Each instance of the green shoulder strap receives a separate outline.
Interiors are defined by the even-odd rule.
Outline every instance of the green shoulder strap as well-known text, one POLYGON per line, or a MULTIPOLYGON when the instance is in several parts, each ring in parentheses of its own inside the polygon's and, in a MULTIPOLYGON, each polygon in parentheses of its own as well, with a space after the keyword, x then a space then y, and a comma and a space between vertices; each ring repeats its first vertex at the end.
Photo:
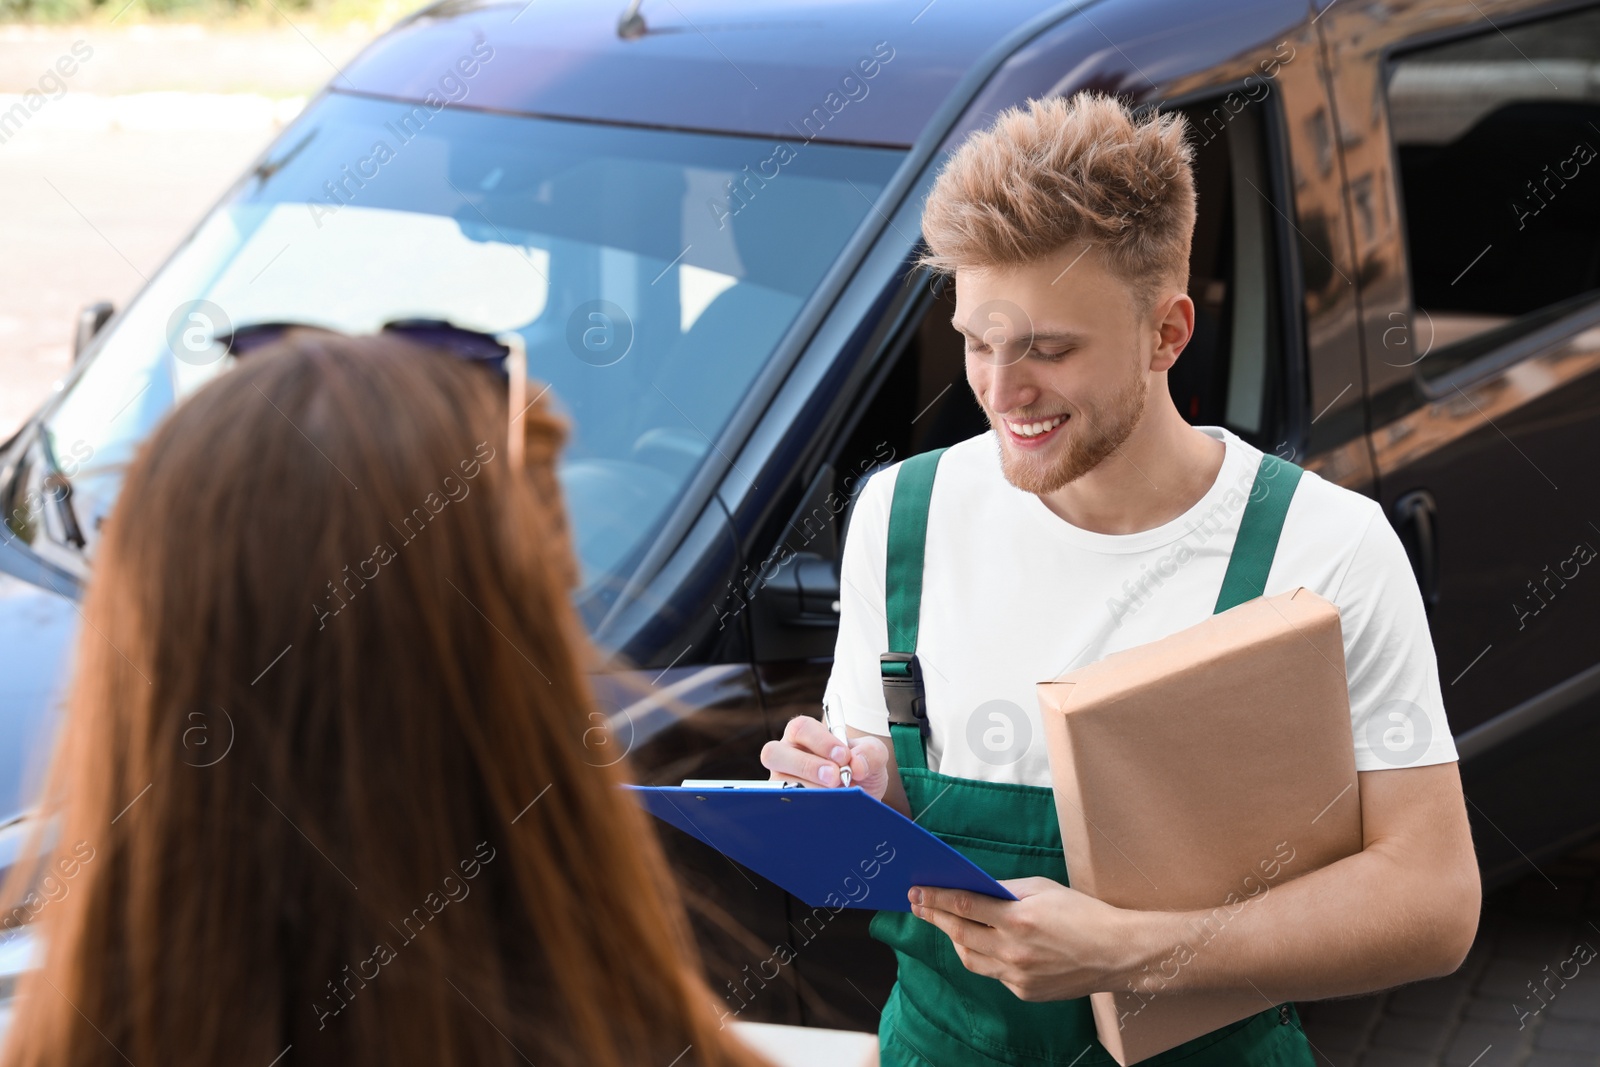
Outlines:
POLYGON ((946 447, 907 458, 901 465, 893 494, 887 536, 886 583, 886 607, 889 647, 894 652, 913 653, 917 646, 926 534, 932 487, 937 466, 946 447))
POLYGON ((928 730, 920 666, 915 656, 918 636, 926 533, 934 474, 946 446, 905 459, 897 472, 888 525, 885 575, 886 623, 889 651, 880 656, 880 673, 890 717, 890 733, 900 768, 927 769, 923 739, 928 730))
MULTIPOLYGON (((933 481, 944 447, 903 460, 896 479, 887 534, 885 613, 890 650, 880 655, 880 666, 896 759, 901 769, 926 770, 924 739, 928 729, 920 665, 915 655, 919 629, 925 541, 933 481)), ((1213 613, 1219 613, 1262 594, 1291 499, 1304 472, 1300 466, 1263 452, 1213 613)))
POLYGON ((1213 613, 1219 613, 1263 594, 1289 505, 1304 469, 1269 453, 1263 451, 1213 613))

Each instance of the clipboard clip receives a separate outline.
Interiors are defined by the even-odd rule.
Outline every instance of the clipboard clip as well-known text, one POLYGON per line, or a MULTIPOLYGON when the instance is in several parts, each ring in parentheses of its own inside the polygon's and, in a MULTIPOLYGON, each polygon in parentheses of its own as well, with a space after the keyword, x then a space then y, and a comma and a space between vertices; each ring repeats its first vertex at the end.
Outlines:
POLYGON ((932 733, 927 718, 925 692, 920 664, 915 653, 895 652, 880 653, 880 668, 883 690, 890 723, 896 725, 917 725, 924 737, 932 733))

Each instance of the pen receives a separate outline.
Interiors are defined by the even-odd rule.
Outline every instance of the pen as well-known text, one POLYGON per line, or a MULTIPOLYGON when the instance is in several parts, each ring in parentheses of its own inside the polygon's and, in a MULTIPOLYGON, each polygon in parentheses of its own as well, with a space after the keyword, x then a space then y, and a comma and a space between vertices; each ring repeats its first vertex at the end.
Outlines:
MULTIPOLYGON (((824 697, 823 704, 824 721, 829 730, 845 749, 847 753, 847 762, 850 748, 848 738, 844 724, 836 721, 828 702, 824 697)), ((840 776, 841 786, 848 788, 851 784, 851 773, 847 764, 840 767, 840 776)))

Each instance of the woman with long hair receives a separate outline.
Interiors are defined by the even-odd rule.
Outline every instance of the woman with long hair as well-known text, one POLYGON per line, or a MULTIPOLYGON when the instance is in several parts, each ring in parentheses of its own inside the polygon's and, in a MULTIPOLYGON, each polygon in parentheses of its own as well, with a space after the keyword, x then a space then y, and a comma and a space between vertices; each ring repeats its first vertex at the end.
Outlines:
POLYGON ((71 695, 42 795, 52 845, 37 839, 6 891, 10 901, 44 869, 61 889, 37 912, 43 964, 22 979, 4 1058, 7 1067, 241 1065, 758 1065, 764 1061, 722 1028, 654 829, 621 788, 626 766, 597 767, 584 756, 595 703, 585 676, 599 662, 569 598, 578 576, 553 467, 570 428, 538 398, 527 411, 520 467, 507 447, 505 379, 409 340, 298 329, 246 356, 179 406, 136 456, 101 541, 86 598, 71 695))

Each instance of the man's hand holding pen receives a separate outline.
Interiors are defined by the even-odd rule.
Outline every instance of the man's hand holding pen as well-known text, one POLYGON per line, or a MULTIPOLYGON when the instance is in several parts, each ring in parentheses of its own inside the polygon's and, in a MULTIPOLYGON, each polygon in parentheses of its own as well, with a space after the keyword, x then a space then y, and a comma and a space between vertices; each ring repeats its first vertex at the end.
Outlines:
POLYGON ((864 735, 850 739, 847 747, 822 721, 810 716, 798 716, 789 720, 782 739, 768 742, 761 751, 761 763, 770 770, 772 781, 796 781, 808 786, 834 787, 843 784, 841 771, 848 768, 851 785, 858 786, 876 799, 883 800, 888 787, 891 758, 887 745, 876 736, 864 735))

